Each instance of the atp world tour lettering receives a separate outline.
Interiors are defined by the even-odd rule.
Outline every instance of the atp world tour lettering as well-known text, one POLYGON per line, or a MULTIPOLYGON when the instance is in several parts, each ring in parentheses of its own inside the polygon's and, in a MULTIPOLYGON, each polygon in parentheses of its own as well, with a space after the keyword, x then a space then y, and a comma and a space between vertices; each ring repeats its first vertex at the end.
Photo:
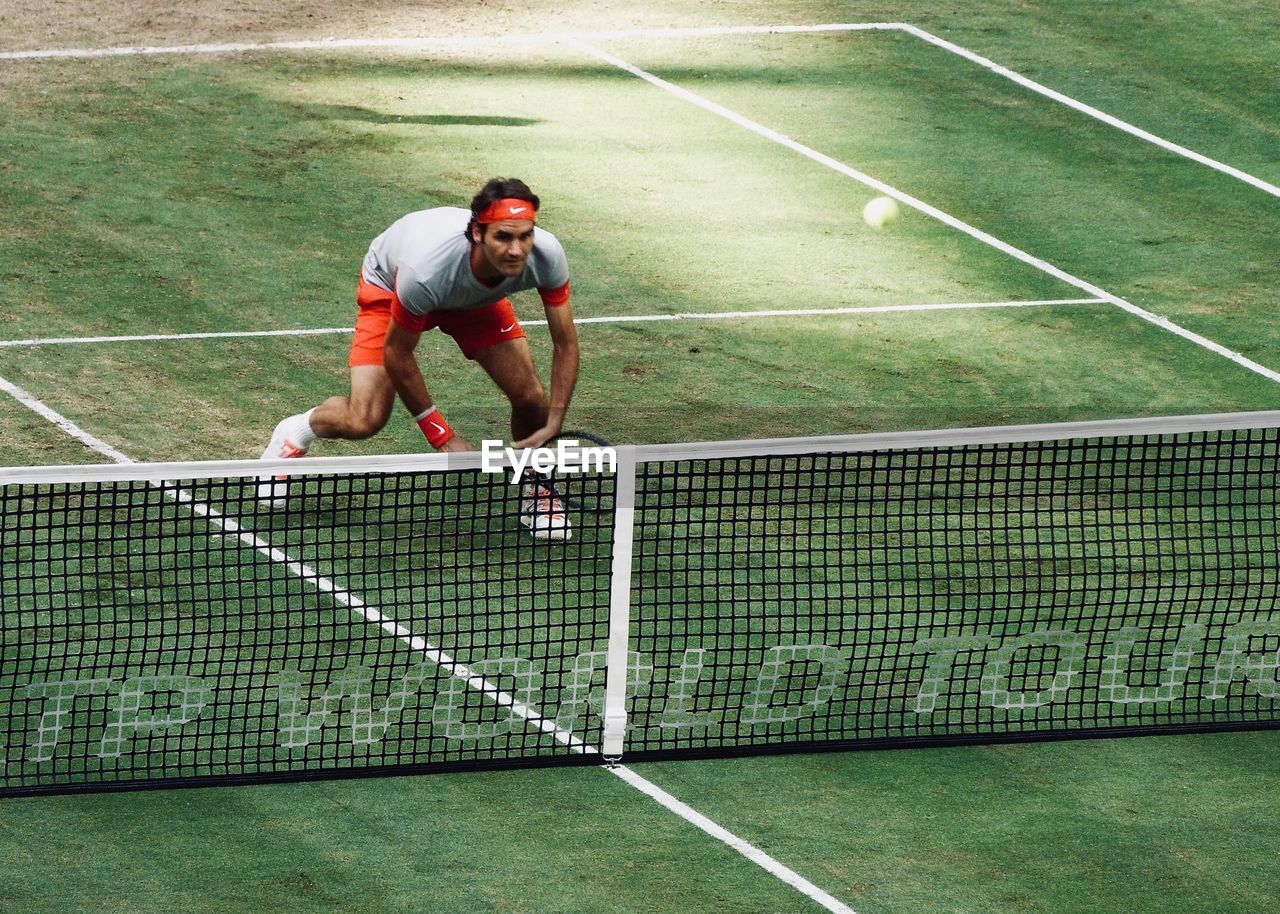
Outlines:
MULTIPOLYGON (((1280 700, 1280 617, 1240 622, 1220 630, 1220 648, 1208 654, 1209 626, 1189 623, 1179 630, 1171 647, 1163 642, 1157 683, 1131 684, 1135 652, 1148 656, 1152 632, 1132 626, 1110 632, 1097 650, 1085 634, 1061 628, 1035 630, 1004 638, 980 634, 941 635, 903 645, 895 656, 872 657, 884 669, 915 669, 897 713, 917 719, 941 712, 957 701, 1015 713, 1069 700, 1086 675, 1098 701, 1120 706, 1153 705, 1191 698, 1210 703, 1227 697, 1232 688, 1270 700, 1280 700), (1039 688, 1019 690, 1018 666, 1034 654, 1039 688), (962 656, 981 667, 980 678, 955 676, 962 656), (1191 682, 1192 668, 1205 672, 1191 682)), ((264 705, 276 705, 276 748, 289 752, 304 750, 341 723, 341 738, 358 747, 384 740, 412 706, 419 724, 428 720, 435 735, 458 742, 493 739, 529 723, 565 734, 579 734, 587 715, 602 716, 605 650, 578 654, 558 680, 560 702, 552 708, 545 703, 544 672, 521 656, 488 658, 469 664, 467 677, 445 674, 427 659, 398 672, 376 689, 376 671, 355 664, 319 680, 289 668, 272 675, 264 705), (473 688, 478 681, 500 685, 507 714, 497 714, 473 688)), ((105 761, 129 753, 138 737, 177 734, 198 721, 218 697, 214 683, 191 675, 176 674, 34 682, 16 691, 38 720, 25 747, 10 745, 0 765, 53 761, 59 745, 72 740, 105 761), (88 700, 105 701, 105 716, 87 733, 83 711, 88 700)), ((628 694, 652 696, 649 707, 662 708, 646 725, 677 732, 726 725, 748 730, 786 724, 822 713, 851 682, 853 649, 816 642, 772 646, 752 671, 738 708, 716 711, 698 709, 697 693, 716 673, 716 651, 701 647, 687 647, 663 683, 655 682, 652 659, 630 652, 628 694), (803 690, 794 682, 797 665, 802 667, 803 690)))

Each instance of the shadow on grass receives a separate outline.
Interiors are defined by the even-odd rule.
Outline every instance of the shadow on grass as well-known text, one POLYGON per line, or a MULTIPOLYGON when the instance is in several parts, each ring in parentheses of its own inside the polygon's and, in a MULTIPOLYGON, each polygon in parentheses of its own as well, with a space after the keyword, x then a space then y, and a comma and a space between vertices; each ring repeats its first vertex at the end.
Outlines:
POLYGON ((326 120, 345 120, 379 124, 409 124, 443 126, 478 126, 523 127, 542 123, 542 119, 519 117, 449 114, 423 114, 397 115, 352 105, 329 105, 318 104, 293 106, 303 116, 309 119, 326 120))

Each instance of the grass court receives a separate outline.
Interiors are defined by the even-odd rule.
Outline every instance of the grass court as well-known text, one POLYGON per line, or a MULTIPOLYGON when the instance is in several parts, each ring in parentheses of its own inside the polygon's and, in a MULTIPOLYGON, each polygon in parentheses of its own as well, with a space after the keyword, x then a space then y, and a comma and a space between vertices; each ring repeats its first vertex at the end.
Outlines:
MULTIPOLYGON (((882 2, 687 5, 669 0, 639 14, 571 5, 551 15, 461 7, 370 8, 308 25, 303 14, 232 27, 202 7, 144 24, 121 14, 62 22, 0 3, 0 23, 26 22, 0 45, 0 465, 253 458, 278 419, 344 390, 356 271, 370 239, 405 211, 465 202, 492 175, 523 177, 543 199, 541 220, 567 247, 584 361, 571 421, 619 443, 656 443, 1275 409, 1280 368, 1275 237, 1280 229, 1277 10, 1267 3, 1043 3, 1004 8, 966 0, 945 10, 882 2), (321 46, 106 56, 19 57, 38 49, 317 40, 321 46), (902 28, 745 32, 731 27, 906 22, 1068 98, 1076 108, 902 28), (881 230, 862 223, 861 206, 887 188, 922 204, 881 230), (323 46, 327 38, 443 36, 412 48, 323 46)), ((0 907, 15 912, 263 911, 1066 911, 1265 910, 1275 893, 1275 733, 1236 734, 642 764, 634 771, 828 894, 815 898, 597 767, 13 800, 0 803, 0 907)), ((431 389, 457 430, 472 439, 502 435, 506 412, 484 374, 435 333, 418 350, 431 389)), ((318 448, 316 454, 416 453, 421 433, 399 413, 372 441, 318 448)), ((542 368, 550 354, 536 294, 515 300, 542 368)))

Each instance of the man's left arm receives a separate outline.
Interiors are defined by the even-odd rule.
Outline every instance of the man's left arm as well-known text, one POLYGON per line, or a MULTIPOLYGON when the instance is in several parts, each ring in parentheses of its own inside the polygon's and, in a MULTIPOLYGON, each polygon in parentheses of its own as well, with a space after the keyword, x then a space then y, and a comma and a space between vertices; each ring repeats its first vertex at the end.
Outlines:
POLYGON ((566 299, 561 305, 544 304, 553 349, 550 381, 551 386, 548 417, 545 425, 533 434, 512 445, 517 448, 540 447, 561 432, 579 373, 579 345, 570 302, 566 299))

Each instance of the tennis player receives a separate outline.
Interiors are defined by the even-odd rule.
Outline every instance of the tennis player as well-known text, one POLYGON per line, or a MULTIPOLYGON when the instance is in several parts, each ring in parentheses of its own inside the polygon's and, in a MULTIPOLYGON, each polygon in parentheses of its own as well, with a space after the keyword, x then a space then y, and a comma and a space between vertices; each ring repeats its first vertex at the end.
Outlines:
MULTIPOLYGON (((305 456, 317 438, 360 439, 371 437, 387 425, 397 393, 434 449, 446 452, 476 450, 452 429, 430 395, 414 353, 422 333, 437 327, 453 338, 465 356, 479 363, 510 402, 514 447, 539 447, 560 432, 579 372, 579 348, 570 302, 569 272, 563 248, 552 234, 535 225, 540 199, 519 179, 492 179, 473 198, 470 209, 444 207, 409 213, 372 241, 362 265, 357 292, 358 309, 349 363, 351 378, 349 396, 333 396, 307 412, 284 419, 276 427, 262 458, 289 458, 305 456), (553 345, 549 399, 537 375, 527 341, 508 295, 535 287, 541 296, 553 345)), ((538 539, 569 539, 572 530, 560 501, 549 488, 534 478, 523 485, 520 520, 538 539)), ((273 507, 283 505, 287 492, 287 477, 266 477, 259 485, 259 499, 273 507)))

